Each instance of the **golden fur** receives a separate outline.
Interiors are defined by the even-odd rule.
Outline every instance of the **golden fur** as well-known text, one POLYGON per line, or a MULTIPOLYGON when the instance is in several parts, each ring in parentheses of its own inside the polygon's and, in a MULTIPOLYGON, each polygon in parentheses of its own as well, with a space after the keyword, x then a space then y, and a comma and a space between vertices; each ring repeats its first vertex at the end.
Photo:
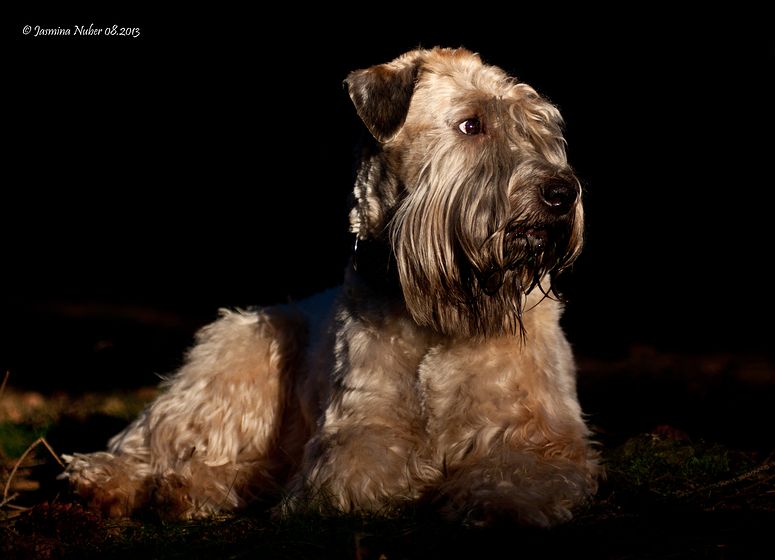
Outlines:
POLYGON ((249 312, 223 312, 219 320, 201 330, 184 366, 165 385, 166 391, 101 453, 69 455, 65 477, 80 496, 109 515, 128 515, 150 506, 169 516, 191 518, 232 510, 259 499, 280 499, 279 513, 311 508, 322 511, 377 510, 423 498, 450 518, 480 525, 501 519, 545 526, 569 519, 572 509, 594 494, 599 468, 576 396, 572 351, 559 326, 561 304, 548 296, 551 276, 572 262, 581 248, 583 219, 578 183, 566 161, 560 113, 533 90, 463 49, 414 50, 390 63, 351 73, 345 82, 356 109, 373 138, 366 144, 356 180, 351 226, 360 244, 341 288, 300 304, 249 312))

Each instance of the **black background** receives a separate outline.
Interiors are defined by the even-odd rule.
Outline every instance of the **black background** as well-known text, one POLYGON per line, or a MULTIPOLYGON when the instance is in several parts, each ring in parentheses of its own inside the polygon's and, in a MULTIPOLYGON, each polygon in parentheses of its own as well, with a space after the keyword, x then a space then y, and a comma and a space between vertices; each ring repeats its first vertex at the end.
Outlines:
POLYGON ((175 365, 195 328, 213 319, 218 307, 261 305, 298 298, 339 283, 350 247, 346 216, 352 181, 352 151, 361 127, 340 84, 350 70, 384 62, 417 46, 464 46, 532 85, 559 106, 566 120, 569 158, 584 182, 587 229, 586 250, 562 285, 568 298, 565 327, 578 352, 606 357, 640 344, 680 352, 771 353, 772 326, 773 76, 775 41, 761 14, 727 13, 563 13, 559 7, 531 12, 479 3, 462 12, 450 6, 419 21, 412 9, 387 4, 381 14, 336 14, 333 6, 289 13, 200 12, 152 15, 85 13, 16 14, 3 30, 10 52, 5 81, 3 186, 0 190, 0 367, 16 372, 15 383, 47 386, 93 384, 124 371, 143 383, 175 365), (97 27, 140 27, 141 37, 33 37, 22 34, 23 25, 70 28, 92 23, 97 27))

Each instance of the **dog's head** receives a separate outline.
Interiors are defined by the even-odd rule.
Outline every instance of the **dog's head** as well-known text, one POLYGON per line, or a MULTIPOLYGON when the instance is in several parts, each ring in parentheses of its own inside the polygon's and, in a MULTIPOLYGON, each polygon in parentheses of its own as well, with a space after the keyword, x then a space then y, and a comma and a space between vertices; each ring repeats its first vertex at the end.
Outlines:
POLYGON ((357 112, 376 141, 361 163, 355 185, 356 204, 351 214, 351 228, 360 240, 383 240, 391 250, 407 309, 416 321, 451 336, 495 336, 521 329, 524 300, 533 289, 548 290, 549 275, 563 270, 577 257, 582 245, 583 214, 579 182, 567 164, 560 112, 529 86, 507 76, 501 69, 483 64, 478 56, 467 50, 436 49, 411 51, 391 62, 351 73, 345 82, 357 112))

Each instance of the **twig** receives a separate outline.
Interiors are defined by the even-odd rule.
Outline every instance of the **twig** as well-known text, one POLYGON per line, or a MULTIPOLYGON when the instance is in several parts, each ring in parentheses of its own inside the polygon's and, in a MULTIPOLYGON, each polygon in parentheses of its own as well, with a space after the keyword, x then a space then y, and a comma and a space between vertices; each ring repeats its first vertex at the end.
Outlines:
POLYGON ((7 370, 5 374, 3 380, 1 385, 0 383, 0 399, 2 399, 2 396, 6 387, 8 380, 10 376, 10 370, 7 370))
MULTIPOLYGON (((745 481, 763 473, 775 467, 775 462, 767 462, 736 477, 718 482, 695 489, 679 493, 678 496, 682 498, 704 492, 717 490, 725 487, 745 481)), ((755 482, 753 486, 758 485, 771 479, 773 477, 769 477, 762 481, 760 480, 755 482)))
POLYGON ((705 489, 716 489, 747 480, 755 476, 767 471, 775 466, 775 463, 765 463, 734 478, 710 485, 705 489))
POLYGON ((65 467, 65 466, 59 458, 53 449, 44 437, 40 437, 30 445, 16 462, 9 476, 4 488, 3 495, 3 499, 2 503, 5 504, 13 498, 8 496, 10 489, 11 483, 17 471, 23 462, 32 450, 42 443, 52 456, 53 456, 60 466, 65 467))
POLYGON ((18 497, 20 495, 17 493, 15 493, 8 497, 9 498, 4 498, 0 504, 0 508, 1 508, 7 505, 12 501, 18 497))
POLYGON ((59 465, 60 467, 65 468, 66 466, 59 457, 58 455, 44 437, 39 438, 41 442, 46 448, 59 465))

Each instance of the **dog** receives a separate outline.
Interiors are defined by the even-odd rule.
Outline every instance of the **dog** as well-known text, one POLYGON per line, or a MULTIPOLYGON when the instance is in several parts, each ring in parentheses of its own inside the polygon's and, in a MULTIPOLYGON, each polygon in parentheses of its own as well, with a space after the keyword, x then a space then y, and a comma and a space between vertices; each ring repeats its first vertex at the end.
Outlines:
POLYGON ((350 224, 357 243, 341 287, 299 303, 246 311, 222 310, 219 320, 201 329, 181 369, 163 384, 164 392, 102 452, 63 456, 68 464, 62 476, 80 498, 109 516, 125 516, 152 509, 167 517, 194 518, 228 512, 251 504, 274 501, 279 516, 302 510, 328 512, 384 512, 411 503, 429 504, 448 519, 481 526, 500 520, 545 527, 569 520, 573 509, 593 497, 602 468, 576 396, 574 359, 559 323, 562 307, 551 281, 577 258, 584 238, 580 182, 567 162, 561 113, 534 90, 467 50, 438 48, 413 50, 387 63, 350 73, 344 84, 367 133, 356 174, 350 224))

